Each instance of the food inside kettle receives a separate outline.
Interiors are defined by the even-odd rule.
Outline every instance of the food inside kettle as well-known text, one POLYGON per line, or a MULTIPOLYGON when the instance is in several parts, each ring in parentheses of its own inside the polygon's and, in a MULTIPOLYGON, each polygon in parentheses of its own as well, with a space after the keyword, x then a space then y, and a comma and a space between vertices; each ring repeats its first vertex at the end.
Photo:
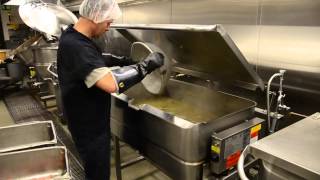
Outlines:
POLYGON ((214 119, 218 117, 220 113, 215 112, 217 111, 212 111, 206 110, 200 107, 197 107, 190 103, 184 102, 180 100, 175 99, 168 97, 163 96, 159 96, 159 97, 148 98, 136 99, 133 101, 133 105, 137 106, 141 106, 145 104, 150 105, 172 115, 182 118, 193 123, 197 123, 206 122, 210 120, 210 119, 214 119))

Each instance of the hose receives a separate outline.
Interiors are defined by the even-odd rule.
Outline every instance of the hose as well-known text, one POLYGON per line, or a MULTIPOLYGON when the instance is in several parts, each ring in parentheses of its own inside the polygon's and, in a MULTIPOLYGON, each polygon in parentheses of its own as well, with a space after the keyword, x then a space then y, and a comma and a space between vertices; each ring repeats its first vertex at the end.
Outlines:
POLYGON ((244 161, 246 157, 249 153, 249 146, 246 146, 242 153, 241 154, 238 161, 237 166, 238 173, 241 180, 249 180, 249 179, 246 175, 244 169, 244 161))

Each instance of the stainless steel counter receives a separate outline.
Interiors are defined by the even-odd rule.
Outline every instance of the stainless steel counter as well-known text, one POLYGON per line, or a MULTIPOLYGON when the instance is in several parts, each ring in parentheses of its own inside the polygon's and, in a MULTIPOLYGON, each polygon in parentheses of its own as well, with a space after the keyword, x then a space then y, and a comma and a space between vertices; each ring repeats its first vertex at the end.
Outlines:
POLYGON ((257 158, 262 159, 264 167, 264 179, 320 179, 320 158, 319 154, 320 150, 320 113, 316 113, 306 118, 255 143, 249 146, 251 153, 257 158))

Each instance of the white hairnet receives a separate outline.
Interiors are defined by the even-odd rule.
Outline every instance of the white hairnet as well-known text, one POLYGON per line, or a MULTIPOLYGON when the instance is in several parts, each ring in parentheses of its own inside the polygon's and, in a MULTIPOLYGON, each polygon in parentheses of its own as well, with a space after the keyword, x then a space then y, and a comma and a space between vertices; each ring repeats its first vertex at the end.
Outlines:
POLYGON ((116 1, 117 0, 84 0, 80 6, 79 10, 79 14, 82 16, 87 18, 95 22, 95 23, 99 23, 106 20, 114 20, 120 17, 122 13, 116 1))

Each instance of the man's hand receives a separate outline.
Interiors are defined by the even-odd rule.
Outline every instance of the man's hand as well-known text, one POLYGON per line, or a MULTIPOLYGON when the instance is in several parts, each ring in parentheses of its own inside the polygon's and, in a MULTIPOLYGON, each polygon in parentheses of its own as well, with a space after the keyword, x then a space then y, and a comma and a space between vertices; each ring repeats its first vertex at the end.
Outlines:
POLYGON ((120 93, 124 92, 126 90, 134 85, 138 83, 148 74, 160 67, 164 64, 164 56, 160 53, 155 52, 148 55, 145 59, 138 63, 133 65, 127 66, 122 67, 117 69, 111 70, 111 73, 106 74, 104 77, 97 81, 95 85, 101 89, 102 89, 107 92, 112 93, 117 91, 120 93))
POLYGON ((154 53, 151 53, 142 61, 138 63, 137 62, 137 67, 139 72, 142 77, 144 77, 148 74, 155 70, 156 69, 160 67, 164 64, 164 56, 160 53, 156 52, 152 52, 154 53))
POLYGON ((116 81, 118 92, 121 93, 139 82, 148 74, 160 67, 164 64, 164 57, 161 53, 155 52, 150 54, 145 58, 145 59, 135 65, 125 66, 121 68, 112 70, 111 72, 116 81))

